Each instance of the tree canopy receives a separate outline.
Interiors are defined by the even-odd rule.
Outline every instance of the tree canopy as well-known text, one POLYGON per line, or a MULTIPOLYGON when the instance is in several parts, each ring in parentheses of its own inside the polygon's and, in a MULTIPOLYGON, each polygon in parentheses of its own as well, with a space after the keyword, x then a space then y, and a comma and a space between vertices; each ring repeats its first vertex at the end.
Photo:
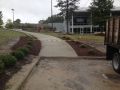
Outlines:
POLYGON ((8 19, 6 24, 5 27, 11 29, 15 28, 14 27, 14 25, 11 20, 12 19, 8 19))
POLYGON ((17 19, 13 22, 17 22, 15 23, 20 24, 21 20, 19 19, 17 19))
POLYGON ((2 11, 0 11, 0 27, 3 23, 3 19, 2 21, 3 14, 2 16, 2 11))
POLYGON ((21 27, 19 26, 21 21, 20 19, 16 19, 13 24, 14 24, 15 29, 16 28, 17 28, 21 27))
POLYGON ((90 23, 91 21, 92 25, 99 25, 99 27, 102 33, 103 30, 102 27, 105 26, 106 20, 106 19, 110 18, 111 9, 113 9, 114 8, 113 3, 115 1, 111 0, 93 0, 93 1, 90 5, 88 10, 91 14, 90 19, 90 23))
POLYGON ((73 11, 78 9, 80 7, 76 4, 78 4, 80 0, 61 0, 59 1, 58 1, 57 5, 54 7, 58 8, 59 6, 60 10, 60 13, 57 15, 60 15, 64 17, 66 18, 64 19, 68 19, 66 17, 67 15, 66 14, 68 9, 69 16, 67 17, 70 18, 72 14, 73 11))
POLYGON ((63 22, 64 18, 58 15, 54 15, 51 17, 49 17, 45 20, 49 23, 52 23, 52 19, 53 19, 53 23, 59 22, 63 22))
POLYGON ((63 22, 64 18, 62 16, 56 15, 52 15, 52 17, 49 17, 45 20, 40 20, 38 23, 44 24, 49 23, 53 23, 51 22, 55 23, 58 23, 63 22))

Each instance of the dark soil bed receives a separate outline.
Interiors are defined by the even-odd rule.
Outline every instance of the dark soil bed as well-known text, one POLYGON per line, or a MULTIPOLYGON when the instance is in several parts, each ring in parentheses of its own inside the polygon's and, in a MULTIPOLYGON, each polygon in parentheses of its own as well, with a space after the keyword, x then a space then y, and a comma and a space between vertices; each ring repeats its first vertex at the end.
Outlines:
POLYGON ((98 50, 97 49, 85 44, 84 45, 87 47, 85 48, 81 48, 80 45, 84 44, 83 43, 80 42, 80 44, 76 44, 75 42, 69 41, 65 41, 69 44, 70 44, 73 49, 74 49, 78 56, 105 56, 106 54, 101 52, 98 50), (95 54, 89 54, 88 51, 91 50, 95 51, 95 54))
MULTIPOLYGON (((0 75, 0 90, 5 90, 5 85, 12 76, 16 73, 21 70, 22 66, 26 65, 27 64, 31 63, 31 61, 35 56, 39 54, 41 47, 41 42, 39 40, 35 39, 34 42, 34 43, 31 47, 31 51, 29 55, 25 56, 23 60, 18 60, 15 66, 7 68, 6 67, 0 75)), ((14 50, 19 47, 24 46, 27 42, 27 38, 25 36, 21 36, 20 39, 11 49, 14 50)))

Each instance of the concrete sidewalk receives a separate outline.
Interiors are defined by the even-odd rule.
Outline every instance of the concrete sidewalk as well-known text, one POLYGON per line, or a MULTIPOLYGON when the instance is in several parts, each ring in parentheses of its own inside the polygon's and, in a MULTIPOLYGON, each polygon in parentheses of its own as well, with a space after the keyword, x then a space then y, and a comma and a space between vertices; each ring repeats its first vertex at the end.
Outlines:
MULTIPOLYGON (((40 74, 41 73, 41 66, 40 66, 40 63, 41 65, 44 65, 42 66, 43 69, 44 67, 48 67, 45 65, 45 63, 42 63, 42 64, 39 62, 40 57, 49 57, 49 58, 52 57, 53 58, 53 57, 59 57, 60 60, 58 60, 58 62, 61 62, 62 59, 64 61, 65 60, 65 62, 63 62, 63 65, 61 66, 61 68, 64 67, 64 64, 66 64, 66 59, 63 59, 63 58, 69 57, 75 59, 75 58, 79 58, 71 46, 64 41, 58 38, 51 36, 40 34, 39 33, 25 32, 25 31, 20 31, 25 33, 30 34, 38 38, 41 41, 42 47, 41 47, 41 51, 37 58, 34 59, 34 63, 33 62, 29 69, 27 69, 26 73, 23 76, 20 81, 13 86, 11 90, 20 90, 20 88, 22 88, 21 90, 39 90, 42 89, 42 90, 47 90, 47 89, 43 89, 43 88, 46 88, 46 83, 43 83, 44 80, 42 80, 40 74), (25 86, 23 85, 28 78, 27 84, 25 86), (39 62, 39 65, 37 67, 36 66, 38 63, 39 62), (41 85, 43 88, 40 88, 40 86, 39 85, 41 85), (35 69, 35 71, 32 73, 32 71, 35 69), (42 82, 42 84, 44 84, 43 86, 41 85, 41 82, 42 82), (34 89, 29 87, 35 87, 34 89), (33 74, 30 76, 31 73, 33 74), (29 76, 31 77, 28 79, 29 76), (22 88, 22 86, 24 87, 22 88), (64 57, 62 58, 62 57, 64 57), (38 70, 36 71, 36 70, 38 70), (42 81, 40 82, 40 81, 42 81), (60 57, 61 57, 61 58, 60 57), (36 69, 35 68, 36 68, 36 69), (37 83, 37 84, 36 84, 37 83), (45 85, 45 86, 44 86, 45 85), (25 88, 24 88, 25 87, 25 88), (29 88, 29 89, 28 89, 29 88)), ((63 74, 63 76, 61 76, 61 74, 57 75, 58 77, 61 76, 62 79, 64 77, 64 75, 67 75, 68 73, 66 72, 63 74)), ((56 71, 53 72, 58 73, 60 71, 55 68, 56 71)), ((58 90, 57 88, 54 88, 54 89, 52 88, 48 90, 58 90)), ((50 72, 51 72, 52 69, 50 70, 50 68, 48 68, 47 70, 45 69, 45 71, 47 71, 48 72, 48 70, 50 70, 50 72)), ((53 65, 56 65, 56 63, 55 64, 50 62, 48 63, 52 65, 53 64, 53 65)), ((80 87, 81 89, 79 89, 79 90, 85 90, 82 87, 80 87)), ((48 76, 50 75, 50 73, 48 73, 46 74, 48 76)), ((69 70, 69 65, 71 66, 70 64, 67 65, 69 70)), ((63 71, 67 69, 65 67, 64 70, 62 70, 63 71)), ((86 57, 81 57, 86 59, 86 57)), ((68 90, 68 88, 63 90, 68 90)), ((45 74, 44 73, 42 75, 44 76, 45 74)), ((76 67, 77 65, 75 65, 76 67)), ((60 68, 57 68, 60 69, 60 68)), ((65 76, 68 77, 68 76, 65 76)), ((45 78, 48 79, 45 77, 45 78)), ((57 79, 55 80, 56 81, 57 79)), ((57 87, 55 86, 55 87, 57 87)), ((69 58, 68 58, 69 59, 69 58)), ((81 59, 81 58, 80 59, 81 59)), ((88 58, 87 58, 88 59, 88 58)), ((91 58, 92 59, 92 58, 91 58)), ((46 60, 46 59, 45 59, 46 60)), ((48 60, 49 61, 49 60, 48 60)), ((77 60, 78 61, 78 60, 77 60)), ((59 66, 59 65, 58 65, 59 66)), ((61 90, 61 89, 60 89, 61 90)), ((71 90, 71 89, 70 89, 71 90)), ((73 90, 73 89, 72 89, 73 90)), ((75 89, 76 90, 76 89, 75 89)), ((78 90, 78 89, 77 90, 78 90)))
POLYGON ((74 50, 69 44, 62 40, 58 38, 51 36, 41 34, 37 33, 29 32, 21 31, 28 34, 30 34, 36 37, 40 40, 42 45, 40 55, 42 57, 78 57, 78 56, 74 50))

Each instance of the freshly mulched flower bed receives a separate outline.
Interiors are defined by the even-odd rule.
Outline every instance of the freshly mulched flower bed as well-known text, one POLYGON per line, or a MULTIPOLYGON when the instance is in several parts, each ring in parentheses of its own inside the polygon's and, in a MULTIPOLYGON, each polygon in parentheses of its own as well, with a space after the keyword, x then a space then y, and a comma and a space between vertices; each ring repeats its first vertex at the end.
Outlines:
POLYGON ((80 42, 80 44, 76 44, 75 42, 69 41, 65 41, 69 44, 70 44, 73 49, 74 49, 78 56, 105 56, 106 54, 101 52, 98 50, 97 49, 85 44, 84 45, 87 47, 85 48, 81 48, 80 45, 84 44, 83 43, 80 42), (89 54, 88 51, 91 50, 91 49, 95 51, 95 54, 89 54))
MULTIPOLYGON (((27 64, 31 63, 32 58, 34 58, 36 54, 37 55, 38 55, 40 51, 41 47, 41 42, 39 40, 35 39, 34 38, 34 43, 31 47, 31 51, 30 54, 23 58, 25 59, 21 60, 18 60, 15 66, 11 67, 5 68, 1 74, 0 75, 0 90, 5 90, 5 85, 12 76, 16 73, 21 70, 22 66, 27 64)), ((25 36, 21 36, 20 39, 11 49, 14 50, 19 47, 26 45, 27 41, 27 38, 25 36)))
POLYGON ((107 54, 105 53, 104 53, 98 50, 94 47, 92 47, 89 45, 85 44, 81 42, 78 43, 80 44, 76 44, 76 41, 70 40, 70 37, 68 41, 66 38, 65 36, 65 38, 61 38, 61 39, 66 41, 74 50, 78 56, 105 56, 107 54), (90 51, 88 50, 92 50, 96 53, 92 54, 88 53, 90 51), (82 44, 86 46, 85 48, 81 48, 80 45, 82 45, 82 44))

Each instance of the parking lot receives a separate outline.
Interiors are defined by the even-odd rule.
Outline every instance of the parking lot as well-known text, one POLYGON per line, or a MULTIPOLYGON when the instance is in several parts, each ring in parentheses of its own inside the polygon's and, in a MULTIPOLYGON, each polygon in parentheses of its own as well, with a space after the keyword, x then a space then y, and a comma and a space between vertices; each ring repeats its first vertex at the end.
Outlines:
POLYGON ((119 90, 120 88, 120 75, 114 72, 111 65, 111 61, 101 60, 94 59, 94 60, 85 59, 73 58, 41 58, 41 59, 37 67, 33 73, 24 86, 22 90, 119 90))

